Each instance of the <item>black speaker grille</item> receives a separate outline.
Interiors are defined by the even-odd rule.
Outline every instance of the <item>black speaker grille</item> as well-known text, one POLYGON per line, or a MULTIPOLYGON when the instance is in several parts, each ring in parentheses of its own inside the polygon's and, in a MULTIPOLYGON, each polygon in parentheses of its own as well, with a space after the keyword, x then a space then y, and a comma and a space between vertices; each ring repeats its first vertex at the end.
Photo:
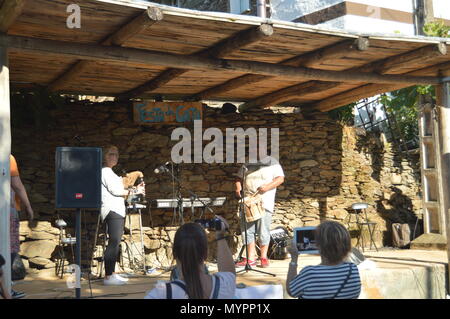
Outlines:
POLYGON ((56 150, 56 202, 56 208, 68 209, 75 208, 88 208, 99 209, 101 206, 101 181, 102 153, 101 148, 85 147, 58 147, 56 150))

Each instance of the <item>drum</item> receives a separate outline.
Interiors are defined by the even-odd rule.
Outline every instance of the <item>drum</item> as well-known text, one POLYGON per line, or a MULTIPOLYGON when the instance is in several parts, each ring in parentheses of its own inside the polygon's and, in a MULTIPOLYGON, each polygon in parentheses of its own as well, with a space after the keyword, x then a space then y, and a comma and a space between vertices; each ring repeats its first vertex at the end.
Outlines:
POLYGON ((265 211, 263 207, 262 198, 258 193, 251 195, 244 198, 244 207, 246 219, 247 222, 252 222, 257 220, 264 216, 265 211))

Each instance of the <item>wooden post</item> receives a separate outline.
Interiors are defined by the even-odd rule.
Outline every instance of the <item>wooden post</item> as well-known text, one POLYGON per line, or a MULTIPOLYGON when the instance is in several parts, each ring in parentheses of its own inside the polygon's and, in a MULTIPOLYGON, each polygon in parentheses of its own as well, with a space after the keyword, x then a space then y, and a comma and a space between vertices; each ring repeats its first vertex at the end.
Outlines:
POLYGON ((10 195, 11 191, 10 180, 10 171, 9 158, 11 151, 10 111, 9 71, 8 66, 7 46, 0 40, 0 253, 7 262, 3 267, 4 277, 4 283, 7 290, 11 285, 11 270, 10 247, 10 232, 9 228, 10 222, 10 195))
POLYGON ((10 27, 16 20, 21 14, 24 6, 24 0, 9 0, 5 1, 4 0, 2 5, 0 1, 0 32, 7 32, 10 27))
POLYGON ((416 35, 425 35, 424 31, 423 30, 424 25, 430 21, 434 18, 433 1, 434 0, 415 0, 414 3, 414 21, 415 31, 416 35))
MULTIPOLYGON (((437 88, 436 92, 439 115, 438 116, 440 137, 441 144, 440 146, 441 150, 440 154, 441 158, 441 173, 444 203, 445 222, 447 241, 448 267, 450 272, 450 80, 436 87, 437 88)), ((450 288, 450 275, 448 281, 450 288)))

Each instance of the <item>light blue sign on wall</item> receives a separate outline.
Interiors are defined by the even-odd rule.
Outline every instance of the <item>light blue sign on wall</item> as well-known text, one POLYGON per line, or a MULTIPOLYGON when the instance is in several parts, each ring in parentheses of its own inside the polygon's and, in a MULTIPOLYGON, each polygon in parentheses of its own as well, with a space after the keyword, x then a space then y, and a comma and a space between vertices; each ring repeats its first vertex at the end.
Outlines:
POLYGON ((138 102, 134 103, 134 123, 145 124, 168 123, 172 124, 177 123, 184 123, 202 119, 202 103, 198 102, 142 102, 138 102))

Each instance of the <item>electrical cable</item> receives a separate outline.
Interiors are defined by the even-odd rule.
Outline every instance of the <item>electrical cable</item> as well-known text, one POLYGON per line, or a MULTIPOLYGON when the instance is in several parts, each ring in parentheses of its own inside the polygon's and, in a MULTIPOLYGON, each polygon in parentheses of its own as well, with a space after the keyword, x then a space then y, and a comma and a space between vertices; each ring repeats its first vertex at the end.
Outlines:
MULTIPOLYGON (((91 298, 93 298, 91 283, 90 275, 91 271, 91 268, 89 267, 88 271, 87 269, 88 280, 90 292, 91 298)), ((86 210, 83 210, 84 224, 85 234, 88 234, 87 228, 86 217, 86 210)), ((90 253, 89 252, 89 250, 86 250, 86 254, 90 253)), ((85 256, 87 257, 86 259, 87 261, 89 256, 85 256)), ((80 264, 80 268, 81 270, 81 266, 80 264)))

